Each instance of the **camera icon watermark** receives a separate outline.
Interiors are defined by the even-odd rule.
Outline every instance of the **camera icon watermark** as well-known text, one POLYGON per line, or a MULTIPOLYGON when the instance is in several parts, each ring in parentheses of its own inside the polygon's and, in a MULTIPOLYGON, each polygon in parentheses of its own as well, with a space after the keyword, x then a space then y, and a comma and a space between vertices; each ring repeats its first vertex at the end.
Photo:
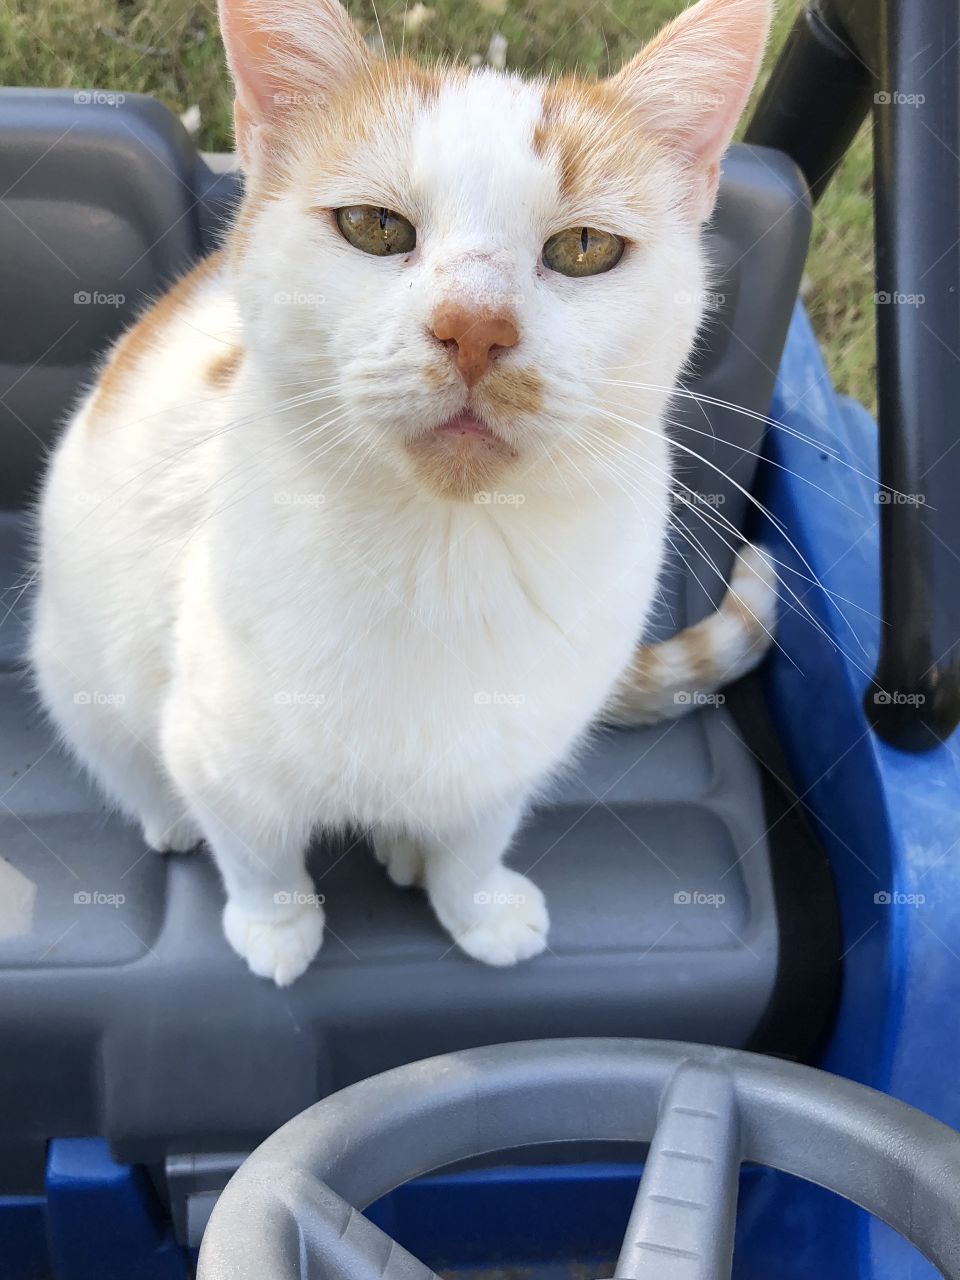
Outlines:
POLYGON ((107 893, 97 890, 81 890, 74 893, 73 898, 74 904, 80 906, 108 906, 116 909, 123 906, 126 901, 126 896, 122 893, 107 893))
POLYGON ((925 893, 904 893, 897 891, 879 891, 874 893, 873 900, 876 905, 910 906, 915 907, 924 905, 927 901, 925 893))
POLYGON ((926 296, 922 293, 895 291, 878 291, 873 294, 875 305, 892 305, 918 307, 923 306, 926 301, 926 296))
POLYGON ((526 895, 519 893, 511 893, 483 891, 478 891, 474 896, 474 904, 482 906, 520 906, 526 902, 526 895))
POLYGON ((274 504, 280 506, 303 507, 310 507, 317 508, 324 505, 326 501, 325 493, 318 491, 304 491, 276 490, 273 497, 274 504))
POLYGON ((122 293, 105 292, 98 290, 79 290, 74 293, 73 298, 74 305, 85 306, 104 306, 116 309, 124 306, 126 302, 126 295, 122 293))
POLYGON ((121 707, 126 703, 126 697, 123 693, 81 690, 76 692, 73 697, 74 704, 80 706, 121 707))
POLYGON ((708 893, 697 890, 679 890, 673 894, 674 904, 680 906, 708 906, 716 909, 725 904, 726 896, 721 893, 708 893))
POLYGON ((278 906, 290 906, 320 908, 325 904, 325 895, 318 893, 308 893, 301 891, 279 891, 273 895, 273 903, 278 906))
POLYGON ((879 505, 910 506, 926 506, 926 495, 922 493, 908 493, 887 489, 881 489, 875 493, 875 503, 879 505))
POLYGON ((292 291, 279 291, 274 294, 274 304, 284 306, 293 306, 303 308, 322 308, 326 303, 325 295, 313 292, 300 290, 292 291))
POLYGON ((927 97, 922 93, 905 93, 898 90, 882 90, 874 93, 873 98, 874 103, 881 106, 908 106, 917 107, 923 105, 927 97))
POLYGON ((526 702, 526 696, 521 693, 482 690, 474 693, 473 698, 474 703, 479 706, 507 706, 516 707, 523 706, 526 702))
POLYGON ((75 105, 88 105, 118 107, 122 106, 126 100, 126 95, 122 93, 97 90, 81 90, 74 93, 73 98, 75 105))
POLYGON ((673 698, 675 705, 680 706, 700 707, 707 706, 719 707, 725 705, 726 697, 722 692, 706 692, 702 690, 681 690, 674 693, 673 698))
POLYGON ((696 291, 682 290, 674 293, 674 301, 680 306, 695 306, 710 309, 719 309, 726 303, 726 297, 724 293, 712 290, 700 290, 696 291))
POLYGON ((716 508, 725 505, 726 499, 726 494, 722 492, 709 492, 674 490, 670 496, 671 503, 677 507, 701 507, 716 508))
POLYGON ((474 496, 473 500, 476 505, 495 506, 522 506, 526 500, 526 495, 518 492, 484 491, 478 491, 474 496))
POLYGON ((274 694, 273 701, 276 706, 323 708, 326 704, 326 694, 309 691, 295 691, 281 690, 274 694))
POLYGON ((908 693, 899 691, 875 690, 873 694, 874 704, 880 706, 903 706, 918 707, 924 705, 926 701, 926 695, 919 693, 908 693))
POLYGON ((280 106, 299 106, 318 107, 324 105, 324 100, 321 95, 298 92, 279 91, 272 96, 274 104, 280 106))

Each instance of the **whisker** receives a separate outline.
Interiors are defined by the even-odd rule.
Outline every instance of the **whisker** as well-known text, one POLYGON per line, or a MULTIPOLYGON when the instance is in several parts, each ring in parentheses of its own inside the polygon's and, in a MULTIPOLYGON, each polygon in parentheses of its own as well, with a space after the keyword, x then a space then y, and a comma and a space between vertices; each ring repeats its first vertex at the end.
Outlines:
MULTIPOLYGON (((826 592, 826 588, 819 582, 812 567, 780 521, 741 484, 721 468, 679 441, 672 440, 672 446, 693 457, 725 478, 772 524, 820 588, 826 592)), ((602 415, 652 435, 657 435, 650 428, 605 409, 597 409, 602 415)), ((852 635, 856 634, 852 625, 841 611, 841 619, 850 631, 852 635)), ((856 643, 860 644, 859 636, 856 643)))
MULTIPOLYGON (((861 470, 827 443, 812 437, 783 422, 730 401, 677 386, 671 388, 661 384, 604 378, 593 380, 601 384, 667 393, 671 397, 675 396, 694 401, 706 418, 705 405, 710 405, 733 412, 781 432, 827 455, 829 459, 845 467, 860 478, 865 480, 872 486, 879 485, 878 477, 861 470)), ((695 430, 685 424, 679 424, 682 430, 695 430)), ((722 445, 733 442, 721 440, 722 445)), ((715 432, 710 433, 716 438, 715 432)))
MULTIPOLYGON (((859 666, 854 656, 839 645, 815 616, 782 573, 775 568, 777 579, 796 604, 790 606, 807 619, 825 639, 829 640, 837 649, 846 654, 855 665, 859 666)), ((739 556, 736 546, 727 542, 718 531, 725 526, 720 521, 726 522, 727 529, 735 537, 737 545, 742 542, 742 533, 726 517, 713 509, 706 513, 700 509, 699 505, 690 504, 691 509, 707 524, 711 518, 718 522, 717 534, 728 548, 739 556)), ((598 442, 609 448, 622 448, 617 442, 611 441, 600 433, 585 425, 583 429, 594 434, 598 442)), ((852 625, 841 612, 841 616, 859 648, 867 656, 867 651, 852 625)), ((823 585, 807 564, 811 577, 804 579, 815 585, 827 595, 833 598, 833 594, 823 585)), ((771 556, 771 561, 793 573, 798 572, 775 557, 771 556)), ((681 525, 675 522, 674 527, 685 536, 688 531, 681 525)), ((661 474, 670 477, 662 468, 654 467, 661 474)), ((632 424, 643 430, 650 430, 638 424, 632 424)), ((691 493, 696 492, 677 481, 691 493)), ((704 549, 700 547, 701 554, 707 559, 704 549)), ((651 462, 647 459, 647 465, 654 466, 651 462)), ((757 504, 763 510, 762 504, 757 504)), ((711 567, 716 568, 711 562, 711 567)))

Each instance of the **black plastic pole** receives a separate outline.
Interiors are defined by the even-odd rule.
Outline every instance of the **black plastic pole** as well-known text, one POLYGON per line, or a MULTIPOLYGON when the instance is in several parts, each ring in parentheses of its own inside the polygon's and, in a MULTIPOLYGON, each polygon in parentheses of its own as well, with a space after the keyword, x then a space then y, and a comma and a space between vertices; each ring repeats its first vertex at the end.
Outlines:
POLYGON ((874 113, 876 310, 878 372, 882 627, 878 667, 863 702, 868 719, 883 739, 905 750, 926 750, 950 735, 960 722, 960 8, 956 0, 815 0, 797 20, 747 132, 748 141, 784 149, 801 167, 815 196, 821 194, 868 108, 874 113))
POLYGON ((949 735, 960 721, 960 35, 960 7, 955 0, 879 0, 884 37, 879 46, 879 80, 874 109, 878 384, 880 443, 882 588, 884 624, 877 673, 865 700, 866 714, 882 737, 905 750, 923 750, 949 735))
POLYGON ((823 2, 811 3, 799 14, 774 67, 745 134, 745 142, 782 149, 799 165, 815 202, 822 193, 870 109, 874 90, 871 68, 865 63, 823 2))

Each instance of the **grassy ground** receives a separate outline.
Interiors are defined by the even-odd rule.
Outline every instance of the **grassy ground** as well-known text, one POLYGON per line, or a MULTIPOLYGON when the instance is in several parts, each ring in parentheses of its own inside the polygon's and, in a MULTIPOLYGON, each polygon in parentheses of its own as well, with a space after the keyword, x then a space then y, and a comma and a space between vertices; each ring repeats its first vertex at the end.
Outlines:
MULTIPOLYGON (((231 95, 223 65, 213 4, 186 0, 0 0, 0 84, 91 87, 152 94, 180 113, 195 104, 201 111, 199 143, 209 150, 230 146, 231 95)), ((354 0, 348 6, 374 43, 381 37, 389 49, 404 44, 408 52, 425 56, 486 54, 492 33, 501 32, 507 41, 506 66, 541 73, 572 69, 603 73, 618 67, 660 24, 684 6, 685 0, 460 0, 376 0, 354 0), (411 10, 423 20, 410 22, 411 10)), ((806 298, 837 387, 873 407, 875 366, 872 315, 872 245, 869 138, 863 133, 817 209, 806 298)), ((770 57, 774 57, 799 7, 800 0, 781 0, 770 57)))

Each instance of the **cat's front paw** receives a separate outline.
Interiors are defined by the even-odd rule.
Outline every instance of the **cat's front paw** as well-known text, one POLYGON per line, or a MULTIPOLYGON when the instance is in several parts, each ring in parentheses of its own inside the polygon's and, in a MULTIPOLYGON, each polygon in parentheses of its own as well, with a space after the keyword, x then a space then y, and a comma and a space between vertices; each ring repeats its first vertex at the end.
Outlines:
POLYGON ((472 902, 460 904, 453 912, 437 913, 461 949, 474 958, 492 966, 509 966, 538 955, 546 948, 549 920, 545 899, 540 889, 528 878, 506 867, 498 867, 475 893, 472 902))
POLYGON ((234 902, 227 901, 223 915, 223 927, 226 938, 235 952, 244 959, 253 975, 273 980, 278 987, 288 986, 304 973, 320 950, 324 927, 324 913, 319 905, 297 905, 281 916, 269 918, 256 915, 234 902))

